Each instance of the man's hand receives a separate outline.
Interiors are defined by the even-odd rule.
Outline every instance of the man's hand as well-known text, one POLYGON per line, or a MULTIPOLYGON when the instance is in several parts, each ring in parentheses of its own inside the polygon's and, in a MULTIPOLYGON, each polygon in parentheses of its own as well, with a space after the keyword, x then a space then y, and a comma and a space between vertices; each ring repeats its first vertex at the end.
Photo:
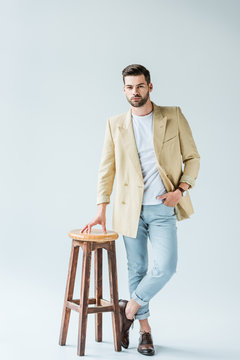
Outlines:
MULTIPOLYGON (((181 190, 177 189, 175 191, 169 192, 164 194, 160 196, 157 196, 157 199, 163 199, 164 205, 169 206, 176 206, 179 201, 183 195, 182 194, 181 190)), ((178 185, 185 190, 189 189, 190 185, 188 183, 182 182, 178 185)))
POLYGON ((99 224, 102 225, 103 232, 106 233, 107 233, 106 228, 106 203, 104 203, 98 205, 98 211, 96 217, 90 222, 84 226, 80 232, 83 233, 86 229, 86 233, 90 233, 91 231, 92 226, 99 224))
POLYGON ((182 193, 181 190, 177 189, 174 191, 165 193, 165 194, 158 196, 157 195, 157 199, 163 199, 164 205, 169 206, 176 206, 179 201, 182 197, 182 193))

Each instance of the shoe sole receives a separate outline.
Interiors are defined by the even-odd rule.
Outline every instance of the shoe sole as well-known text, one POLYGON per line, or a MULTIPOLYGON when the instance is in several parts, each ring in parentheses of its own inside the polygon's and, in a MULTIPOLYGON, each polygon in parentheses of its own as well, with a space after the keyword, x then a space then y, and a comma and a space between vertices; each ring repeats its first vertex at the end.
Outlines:
POLYGON ((143 355, 147 356, 151 356, 155 355, 155 351, 152 353, 145 353, 141 352, 138 348, 137 350, 138 352, 143 355))

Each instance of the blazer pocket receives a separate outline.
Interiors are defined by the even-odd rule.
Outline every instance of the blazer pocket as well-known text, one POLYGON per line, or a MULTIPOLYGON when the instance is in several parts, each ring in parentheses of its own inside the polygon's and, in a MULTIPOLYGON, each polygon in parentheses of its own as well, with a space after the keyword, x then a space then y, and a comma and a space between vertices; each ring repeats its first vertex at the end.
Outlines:
POLYGON ((172 136, 169 138, 164 140, 163 143, 169 142, 170 141, 176 139, 178 135, 177 134, 173 136, 172 136))

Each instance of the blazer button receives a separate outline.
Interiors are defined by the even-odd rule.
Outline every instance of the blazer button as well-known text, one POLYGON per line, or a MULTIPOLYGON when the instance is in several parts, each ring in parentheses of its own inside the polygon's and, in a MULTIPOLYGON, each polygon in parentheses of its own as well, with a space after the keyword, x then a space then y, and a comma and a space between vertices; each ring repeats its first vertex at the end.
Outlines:
POLYGON ((122 200, 122 204, 125 204, 124 200, 123 202, 122 200))

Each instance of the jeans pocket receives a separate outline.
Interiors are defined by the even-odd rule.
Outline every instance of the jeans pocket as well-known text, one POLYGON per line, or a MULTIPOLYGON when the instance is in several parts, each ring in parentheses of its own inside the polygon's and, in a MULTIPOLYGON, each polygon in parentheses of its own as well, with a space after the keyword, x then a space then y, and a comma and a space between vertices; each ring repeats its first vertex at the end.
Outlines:
POLYGON ((164 203, 163 201, 162 203, 163 205, 168 208, 174 208, 174 206, 169 206, 165 204, 164 203))
POLYGON ((166 215, 174 215, 175 213, 175 206, 168 206, 163 203, 162 203, 164 206, 165 211, 166 215))

